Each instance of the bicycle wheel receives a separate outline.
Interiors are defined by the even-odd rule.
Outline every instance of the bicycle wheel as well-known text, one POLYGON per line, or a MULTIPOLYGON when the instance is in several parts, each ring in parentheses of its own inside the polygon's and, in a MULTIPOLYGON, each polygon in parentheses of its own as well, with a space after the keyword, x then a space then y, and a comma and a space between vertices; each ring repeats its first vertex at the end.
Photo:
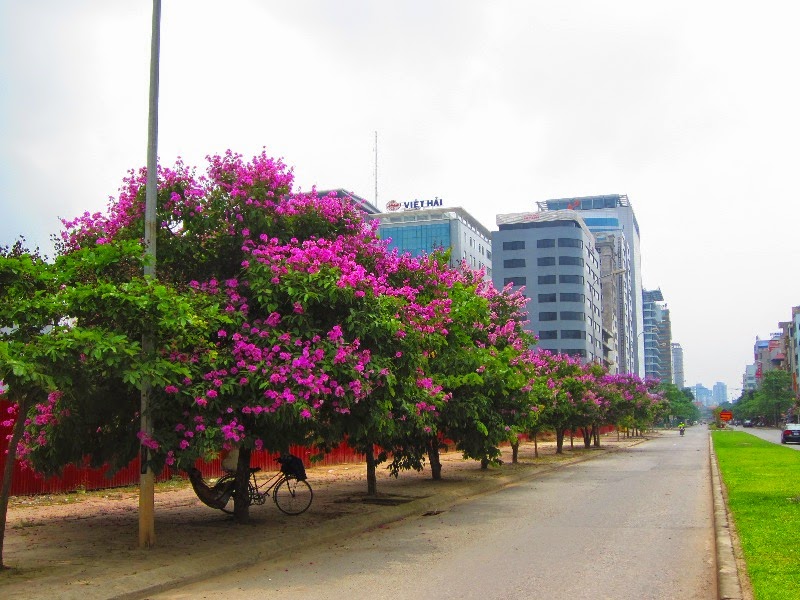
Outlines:
POLYGON ((313 492, 309 483, 305 480, 301 481, 293 477, 286 477, 276 487, 273 493, 274 502, 281 511, 288 515, 298 515, 306 511, 311 504, 313 496, 313 492))

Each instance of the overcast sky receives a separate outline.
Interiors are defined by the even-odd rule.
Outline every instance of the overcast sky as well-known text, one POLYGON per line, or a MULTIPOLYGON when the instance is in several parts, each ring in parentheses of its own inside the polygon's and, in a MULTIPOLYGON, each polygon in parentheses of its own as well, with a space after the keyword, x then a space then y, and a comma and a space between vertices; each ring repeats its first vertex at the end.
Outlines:
MULTIPOLYGON (((496 214, 534 210, 541 199, 627 193, 640 224, 644 287, 661 289, 671 311, 673 338, 684 346, 686 384, 725 382, 737 396, 745 364, 752 363, 755 336, 768 337, 800 302, 798 233, 800 229, 800 66, 800 5, 790 1, 646 1, 361 0, 163 0, 162 22, 159 155, 165 165, 179 157, 204 168, 204 156, 231 149, 250 157, 262 149, 293 166, 299 188, 344 188, 375 201, 375 131, 378 136, 377 203, 439 197, 449 206, 461 206, 494 231, 496 214)), ((145 0, 0 0, 0 140, 0 245, 8 245, 21 235, 51 254, 49 236, 61 230, 58 218, 104 209, 128 169, 145 165, 152 3, 145 0)))

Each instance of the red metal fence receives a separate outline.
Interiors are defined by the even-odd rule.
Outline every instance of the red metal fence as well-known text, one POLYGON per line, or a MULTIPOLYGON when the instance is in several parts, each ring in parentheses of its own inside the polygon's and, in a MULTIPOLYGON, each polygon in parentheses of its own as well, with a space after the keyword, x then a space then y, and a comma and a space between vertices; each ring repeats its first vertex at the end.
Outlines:
MULTIPOLYGON (((67 465, 59 476, 45 477, 16 463, 13 473, 12 480, 11 495, 27 495, 61 493, 79 489, 90 490, 133 485, 139 484, 139 457, 110 477, 107 475, 108 468, 95 469, 73 465, 67 465)), ((366 458, 343 443, 315 464, 322 465, 363 462, 366 458)), ((9 402, 4 400, 0 400, 0 444, 0 473, 3 473, 12 426, 3 427, 9 402)), ((278 464, 274 459, 276 453, 252 452, 251 465, 260 467, 264 470, 278 470, 278 464)), ((222 474, 221 459, 211 461, 199 461, 196 465, 206 477, 222 474)), ((312 452, 308 447, 290 447, 291 453, 302 458, 305 464, 309 465, 312 452)), ((178 473, 166 467, 157 477, 158 481, 166 480, 178 473)))
MULTIPOLYGON (((139 457, 110 477, 106 475, 108 468, 95 469, 73 465, 66 466, 60 475, 47 478, 17 464, 13 473, 11 495, 27 495, 69 492, 77 489, 90 490, 133 485, 139 484, 139 457)), ((327 465, 364 462, 365 458, 362 454, 357 453, 346 444, 342 443, 315 465, 327 465)), ((253 451, 250 465, 260 467, 266 471, 279 469, 273 453, 253 451)), ((206 478, 216 476, 222 473, 221 458, 211 461, 198 461, 196 465, 206 478)), ((0 474, 5 466, 6 451, 12 427, 3 427, 2 422, 6 419, 0 419, 0 474)), ((290 448, 291 453, 301 458, 306 465, 310 464, 311 449, 299 446, 290 448)), ((177 473, 166 467, 156 478, 160 481, 168 479, 177 473)), ((0 400, 0 415, 7 415, 8 401, 0 400)), ((614 427, 605 426, 600 429, 602 434, 612 431, 614 427)))

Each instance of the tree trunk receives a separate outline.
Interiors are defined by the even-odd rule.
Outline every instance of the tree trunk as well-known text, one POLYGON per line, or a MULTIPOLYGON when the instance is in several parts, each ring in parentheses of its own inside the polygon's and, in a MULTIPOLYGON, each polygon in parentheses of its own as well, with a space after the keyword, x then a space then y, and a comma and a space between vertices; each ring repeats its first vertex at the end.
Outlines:
POLYGON ((251 449, 240 446, 237 464, 236 479, 236 486, 234 496, 234 518, 235 522, 243 524, 249 521, 250 492, 249 488, 251 449))
POLYGON ((556 440, 557 444, 556 449, 556 454, 563 454, 563 445, 564 441, 565 429, 563 428, 556 428, 556 440))
POLYGON ((511 443, 512 453, 512 464, 517 464, 518 462, 519 441, 515 441, 517 442, 511 443))
POLYGON ((0 491, 0 570, 6 569, 3 557, 3 549, 6 524, 8 503, 11 489, 13 471, 16 461, 17 446, 21 438, 24 431, 24 425, 27 413, 27 403, 25 398, 21 398, 19 402, 17 414, 8 447, 4 470, 3 474, 2 487, 0 491))
POLYGON ((433 480, 441 480, 441 474, 442 466, 439 453, 439 446, 438 439, 433 439, 428 441, 428 456, 433 480))
POLYGON ((481 469, 484 470, 488 469, 489 461, 489 459, 484 457, 485 458, 482 458, 480 462, 481 466, 481 469))
POLYGON ((591 433, 590 429, 586 427, 581 427, 581 431, 585 448, 588 449, 591 447, 591 433))
POLYGON ((570 449, 573 450, 574 448, 574 433, 571 427, 569 432, 570 436, 570 449))
POLYGON ((534 454, 535 458, 539 458, 538 447, 538 432, 534 432, 534 454))
POLYGON ((592 433, 594 440, 594 446, 598 448, 600 447, 600 427, 597 425, 593 425, 592 428, 592 433))
POLYGON ((365 453, 366 457, 367 479, 367 496, 377 496, 377 483, 376 470, 377 462, 374 453, 374 449, 372 445, 368 445, 365 453))

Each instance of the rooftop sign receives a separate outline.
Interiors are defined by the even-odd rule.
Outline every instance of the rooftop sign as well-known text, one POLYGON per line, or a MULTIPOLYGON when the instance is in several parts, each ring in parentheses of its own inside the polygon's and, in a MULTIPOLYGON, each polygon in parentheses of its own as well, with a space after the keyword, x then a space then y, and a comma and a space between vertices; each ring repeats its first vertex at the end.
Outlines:
POLYGON ((438 208, 443 206, 443 200, 437 197, 433 199, 427 199, 421 200, 417 199, 410 201, 406 201, 401 203, 395 200, 389 201, 386 205, 386 210, 393 212, 400 210, 408 211, 428 209, 433 208, 438 208))

